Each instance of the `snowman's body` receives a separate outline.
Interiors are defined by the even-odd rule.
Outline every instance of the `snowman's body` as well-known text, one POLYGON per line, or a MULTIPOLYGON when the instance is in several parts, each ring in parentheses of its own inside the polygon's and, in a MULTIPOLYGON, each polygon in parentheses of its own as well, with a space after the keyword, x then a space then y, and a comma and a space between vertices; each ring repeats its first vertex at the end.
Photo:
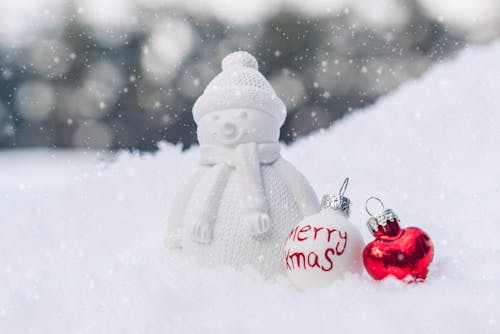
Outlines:
POLYGON ((226 57, 222 73, 211 82, 192 110, 198 127, 201 157, 198 169, 177 194, 172 206, 169 221, 169 243, 171 247, 181 246, 183 252, 202 264, 220 264, 240 268, 250 264, 267 277, 285 271, 281 255, 289 230, 305 217, 318 212, 319 204, 315 193, 304 177, 289 163, 280 157, 279 129, 284 120, 284 105, 275 95, 271 87, 257 70, 255 58, 246 53, 239 52, 226 57), (225 81, 231 81, 232 86, 227 86, 225 81))
MULTIPOLYGON (((284 271, 282 256, 283 248, 290 229, 298 223, 304 217, 317 211, 312 191, 311 192, 311 202, 308 207, 301 210, 299 202, 287 185, 282 173, 294 175, 296 179, 303 178, 292 165, 281 159, 270 165, 261 166, 262 179, 266 197, 268 201, 271 225, 267 235, 260 237, 256 237, 249 233, 249 227, 244 224, 241 218, 243 214, 241 203, 242 194, 236 171, 231 171, 218 202, 212 204, 218 207, 218 216, 214 223, 212 240, 208 243, 201 243, 193 239, 192 230, 189 226, 189 213, 179 213, 184 219, 185 227, 182 234, 182 248, 187 254, 201 264, 211 265, 216 264, 228 265, 237 268, 247 265, 251 265, 268 277, 284 271)), ((211 172, 214 167, 206 169, 202 167, 194 178, 197 185, 205 178, 213 177, 211 172)), ((191 207, 198 196, 210 196, 209 194, 202 192, 195 195, 191 195, 187 207, 191 207)))

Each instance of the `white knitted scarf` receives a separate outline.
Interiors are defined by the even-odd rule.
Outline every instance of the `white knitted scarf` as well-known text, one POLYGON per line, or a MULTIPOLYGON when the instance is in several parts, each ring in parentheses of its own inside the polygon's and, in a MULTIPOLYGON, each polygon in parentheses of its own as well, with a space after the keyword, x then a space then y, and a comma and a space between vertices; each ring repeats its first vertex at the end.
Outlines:
POLYGON ((193 239, 199 242, 210 243, 214 224, 216 220, 221 197, 230 173, 235 170, 241 190, 242 222, 248 226, 251 235, 258 236, 265 234, 270 229, 270 220, 268 212, 268 204, 262 182, 261 165, 273 163, 280 158, 280 143, 258 143, 251 142, 238 145, 233 148, 211 145, 204 145, 200 147, 201 156, 200 165, 213 166, 214 171, 209 180, 205 180, 203 186, 205 191, 210 197, 193 204, 192 212, 195 222, 201 222, 205 227, 203 235, 199 235, 199 229, 193 227, 193 239))

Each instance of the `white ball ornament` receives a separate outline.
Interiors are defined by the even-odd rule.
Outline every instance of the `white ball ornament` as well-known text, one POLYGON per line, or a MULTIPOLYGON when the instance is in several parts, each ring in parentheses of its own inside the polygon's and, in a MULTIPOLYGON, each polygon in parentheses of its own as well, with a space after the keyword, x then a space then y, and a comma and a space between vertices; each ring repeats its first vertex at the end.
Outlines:
POLYGON ((323 195, 320 212, 306 218, 293 228, 287 238, 284 257, 287 275, 293 284, 301 290, 307 290, 327 285, 338 279, 343 277, 346 272, 361 274, 363 269, 362 260, 362 253, 364 245, 363 239, 359 231, 348 219, 350 212, 350 200, 344 195, 348 182, 348 178, 346 178, 340 190, 338 195, 323 195))

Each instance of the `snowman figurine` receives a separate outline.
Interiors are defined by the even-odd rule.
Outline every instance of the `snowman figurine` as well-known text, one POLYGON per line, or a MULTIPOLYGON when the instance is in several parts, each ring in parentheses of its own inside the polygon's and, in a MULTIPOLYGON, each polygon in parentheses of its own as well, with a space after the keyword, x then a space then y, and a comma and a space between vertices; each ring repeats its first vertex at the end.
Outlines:
POLYGON ((202 265, 227 265, 238 268, 252 265, 266 277, 285 272, 282 256, 282 252, 289 230, 302 219, 319 211, 319 203, 316 195, 306 179, 289 163, 281 157, 279 139, 280 129, 286 117, 286 108, 269 83, 259 71, 256 59, 247 52, 240 51, 229 54, 222 60, 222 72, 211 81, 193 106, 193 117, 198 126, 197 131, 201 157, 196 172, 177 192, 171 207, 168 224, 167 246, 180 249, 202 265))

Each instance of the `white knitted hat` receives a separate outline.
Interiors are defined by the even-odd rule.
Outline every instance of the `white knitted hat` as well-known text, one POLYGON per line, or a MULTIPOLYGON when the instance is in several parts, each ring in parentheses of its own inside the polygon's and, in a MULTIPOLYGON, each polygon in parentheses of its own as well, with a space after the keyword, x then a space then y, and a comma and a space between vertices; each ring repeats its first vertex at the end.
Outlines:
POLYGON ((268 113, 275 117, 282 125, 286 116, 286 108, 284 104, 277 96, 274 90, 270 84, 258 70, 258 64, 255 58, 247 52, 241 51, 230 53, 222 60, 222 72, 213 79, 206 87, 203 94, 198 98, 193 107, 193 115, 196 123, 205 115, 213 111, 236 108, 246 108, 260 110, 268 113))

